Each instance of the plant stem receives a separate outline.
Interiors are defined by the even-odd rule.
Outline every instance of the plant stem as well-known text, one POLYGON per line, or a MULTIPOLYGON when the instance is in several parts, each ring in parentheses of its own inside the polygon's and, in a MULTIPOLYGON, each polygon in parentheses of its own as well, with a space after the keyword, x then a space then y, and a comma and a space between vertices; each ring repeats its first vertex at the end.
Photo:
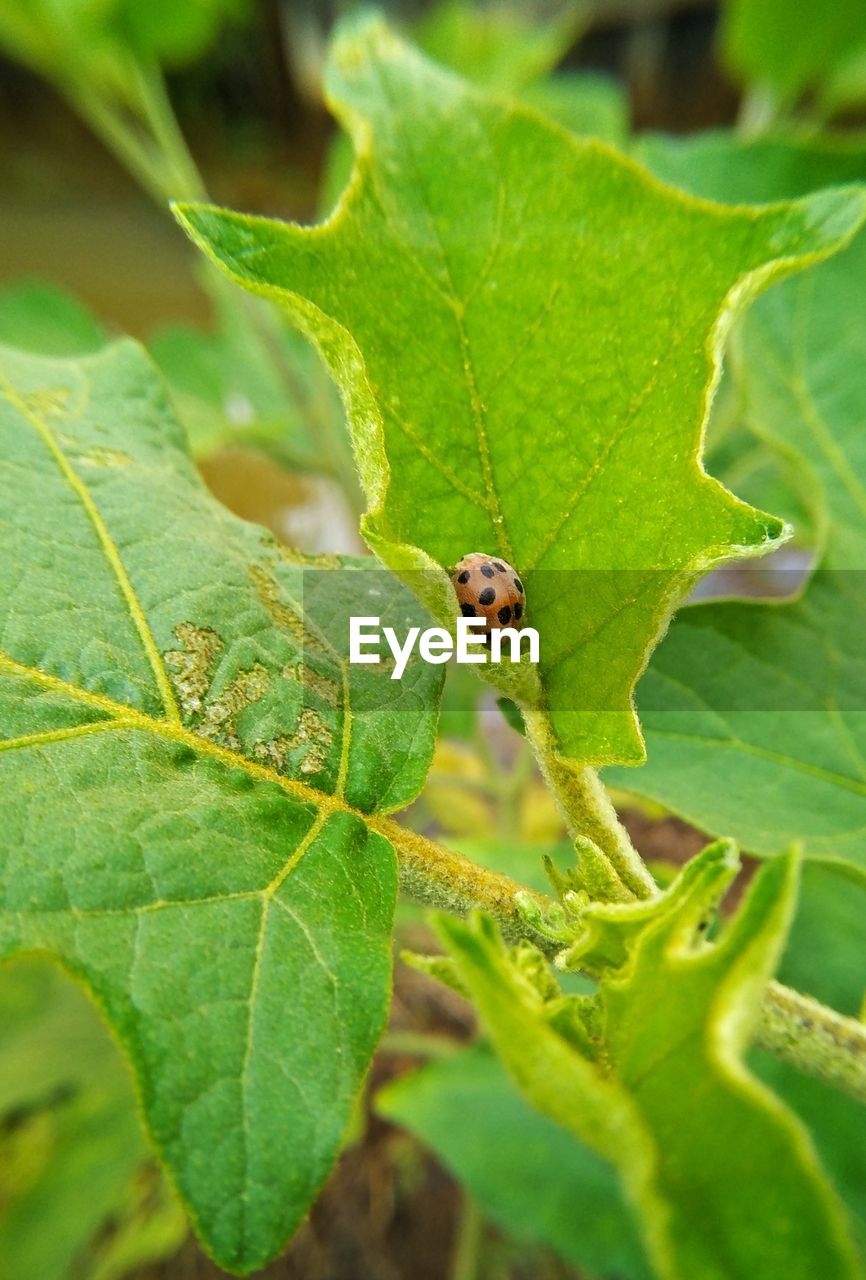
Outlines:
MULTIPOLYGON (((391 841, 398 854, 402 887, 408 895, 425 904, 460 915, 481 907, 496 920, 503 934, 511 943, 523 939, 533 942, 550 959, 561 947, 556 941, 535 931, 518 907, 518 895, 523 897, 530 891, 503 874, 487 870, 460 855, 406 829, 390 819, 377 819, 371 824, 391 841)), ((765 991, 755 1043, 800 1070, 866 1103, 866 1026, 774 981, 765 991)), ((553 905, 553 898, 531 893, 545 912, 553 905)))
POLYGON ((484 1226, 483 1217, 477 1204, 472 1196, 464 1189, 462 1199, 462 1207, 457 1229, 451 1275, 453 1280, 477 1280, 484 1226))
POLYGON ((202 178, 189 150, 169 99, 162 73, 158 66, 141 64, 136 60, 133 64, 136 93, 143 117, 166 164, 166 175, 164 182, 163 200, 207 200, 207 192, 202 178))
POLYGON ((559 804, 571 835, 591 841, 603 859, 604 866, 582 868, 591 897, 648 898, 658 892, 654 880, 634 847, 594 769, 570 765, 559 756, 546 713, 537 709, 524 712, 527 732, 543 774, 559 804))
POLYGON ((761 1020, 756 1033, 756 1044, 804 1072, 839 1089, 866 1103, 866 1025, 855 1019, 843 1016, 809 997, 776 982, 771 982, 765 995, 761 1020))
POLYGON ((167 200, 164 168, 159 155, 138 133, 123 116, 122 112, 100 95, 83 88, 75 88, 68 93, 70 103, 119 162, 159 205, 164 205, 167 200))
POLYGON ((423 904, 463 916, 475 909, 482 909, 493 915, 509 942, 529 937, 551 955, 551 942, 535 932, 523 917, 516 895, 528 893, 543 907, 551 905, 552 900, 531 892, 505 875, 484 868, 455 852, 406 828, 389 818, 374 818, 368 824, 387 838, 397 851, 402 890, 423 904))
POLYGON ((394 1030, 387 1032, 379 1043, 377 1052, 433 1060, 448 1058, 461 1051, 465 1046, 462 1042, 444 1035, 419 1032, 394 1030))

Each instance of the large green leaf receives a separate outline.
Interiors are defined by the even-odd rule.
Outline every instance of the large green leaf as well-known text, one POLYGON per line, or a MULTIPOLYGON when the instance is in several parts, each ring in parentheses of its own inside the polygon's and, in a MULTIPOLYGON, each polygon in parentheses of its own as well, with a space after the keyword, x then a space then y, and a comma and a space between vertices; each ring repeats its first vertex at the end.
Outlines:
POLYGON ((146 1121, 206 1244, 224 1266, 247 1272, 273 1255, 302 1217, 328 1171, 387 1010, 390 973, 390 928, 396 890, 395 854, 372 815, 406 805, 421 785, 431 754, 441 670, 419 662, 394 682, 385 667, 347 667, 348 615, 378 613, 402 632, 419 612, 404 587, 360 562, 305 562, 220 508, 198 479, 154 368, 135 344, 123 342, 81 362, 40 360, 3 350, 0 362, 0 820, 4 833, 0 879, 0 954, 39 948, 57 956, 93 993, 133 1062, 146 1121))
MULTIPOLYGON (((421 59, 375 20, 346 30, 332 53, 328 83, 335 110, 354 136, 357 170, 334 217, 313 230, 194 205, 177 211, 193 238, 239 283, 282 304, 320 348, 342 388, 369 505, 365 536, 386 563, 401 572, 428 570, 420 589, 441 620, 452 621, 457 606, 444 570, 470 549, 503 555, 526 579, 529 619, 541 634, 541 683, 561 753, 579 762, 639 761, 644 753, 629 694, 674 606, 701 571, 729 555, 764 552, 781 536, 781 523, 738 502, 699 467, 701 425, 730 313, 761 283, 838 246, 863 217, 862 193, 830 194, 764 211, 717 209, 667 190, 602 144, 569 136, 531 112, 489 98, 421 59)), ((499 682, 528 700, 539 695, 510 671, 499 682)))
POLYGON ((651 1274, 644 1258, 629 1208, 625 1205, 615 1176, 609 1165, 525 1101, 499 1063, 486 1047, 476 1047, 425 1067, 386 1086, 375 1097, 379 1113, 419 1135, 466 1186, 476 1200, 501 1227, 518 1238, 552 1246, 565 1259, 595 1275, 615 1275, 623 1280, 645 1280, 651 1274))
POLYGON ((647 1250, 659 1274, 671 1280, 754 1280, 809 1280, 816 1275, 850 1277, 859 1274, 842 1209, 820 1169, 806 1133, 795 1117, 748 1073, 742 1061, 766 982, 775 967, 793 908, 797 866, 790 856, 764 866, 739 911, 711 944, 702 931, 737 867, 728 847, 719 844, 702 853, 658 901, 642 905, 589 907, 579 959, 608 965, 596 998, 557 998, 530 980, 526 963, 511 957, 484 917, 465 924, 442 918, 439 929, 509 1072, 530 1101, 614 1165, 639 1216, 647 1250))
MULTIPOLYGON (((681 612, 653 659, 638 698, 648 743, 648 763, 638 772, 617 770, 610 775, 618 784, 651 796, 713 833, 735 835, 749 850, 772 855, 792 840, 803 840, 809 853, 866 863, 866 664, 860 638, 866 628, 866 443, 864 436, 866 331, 861 303, 866 282, 866 237, 862 233, 839 257, 770 291, 745 316, 735 341, 733 366, 746 421, 755 433, 804 469, 821 538, 818 567, 799 599, 788 603, 731 602, 695 606, 681 612)), ((738 200, 796 193, 830 177, 866 176, 866 154, 861 141, 852 145, 769 142, 747 146, 719 138, 693 148, 654 146, 666 174, 674 167, 699 191, 738 200)))

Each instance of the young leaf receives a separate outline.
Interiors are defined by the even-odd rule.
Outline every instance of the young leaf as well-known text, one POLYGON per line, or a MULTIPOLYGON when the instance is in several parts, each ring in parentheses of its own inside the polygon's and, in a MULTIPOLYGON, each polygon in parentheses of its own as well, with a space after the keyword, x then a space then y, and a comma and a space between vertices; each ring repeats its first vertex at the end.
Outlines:
POLYGON ((602 978, 596 1004, 583 998, 571 1013, 568 1002, 544 1000, 483 916, 467 924, 442 918, 438 928, 504 1062, 528 1100, 616 1166, 638 1214, 647 1250, 659 1274, 672 1280, 753 1280, 808 1279, 817 1274, 849 1278, 858 1273, 843 1214, 820 1170, 806 1134, 794 1117, 744 1069, 742 1059, 766 982, 775 967, 793 907, 797 868, 793 857, 779 858, 762 869, 738 914, 712 944, 702 940, 702 927, 737 868, 727 845, 707 848, 655 903, 589 907, 584 956, 621 956, 622 963, 602 978))
MULTIPOLYGON (((369 506, 364 533, 389 567, 428 570, 427 601, 444 622, 457 610, 444 570, 470 549, 500 554, 526 578, 528 621, 541 632, 541 681, 562 755, 581 762, 640 761, 644 750, 630 701, 631 689, 672 610, 699 573, 728 555, 765 552, 782 534, 782 523, 738 502, 699 467, 701 425, 729 315, 763 282, 838 248, 864 216, 862 192, 828 194, 762 211, 716 209, 662 188, 639 169, 597 142, 576 139, 525 110, 491 99, 417 56, 376 20, 346 29, 333 50, 328 81, 334 108, 354 137, 358 166, 337 212, 312 230, 201 206, 182 206, 177 214, 196 242, 244 287, 280 302, 320 348, 342 388, 369 506)), ((503 689, 534 696, 523 666, 499 677, 503 689)))
POLYGON ((403 806, 416 795, 430 761, 441 669, 417 661, 398 682, 382 667, 348 667, 348 615, 375 613, 402 632, 419 614, 406 590, 359 562, 305 563, 262 531, 233 517, 209 496, 197 476, 154 369, 137 345, 125 341, 77 363, 0 353, 0 708, 0 955, 36 948, 56 955, 93 993, 133 1063, 147 1125, 207 1246, 224 1267, 247 1272, 272 1257, 303 1216, 329 1169, 386 1013, 390 973, 390 928, 396 890, 395 856, 372 815, 403 806))
MULTIPOLYGON (((798 600, 778 603, 730 602, 695 606, 681 612, 653 659, 638 698, 649 747, 647 764, 637 772, 613 771, 609 780, 661 802, 714 834, 732 834, 755 853, 774 854, 791 840, 802 840, 808 853, 866 863, 866 669, 861 638, 866 630, 866 455, 862 430, 866 401, 862 372, 866 341, 862 299, 866 281, 866 236, 860 234, 845 252, 806 275, 772 290, 749 311, 735 339, 733 366, 747 423, 760 438, 795 461, 807 476, 821 538, 818 567, 798 600)), ((778 196, 798 193, 835 172, 840 181, 866 172, 864 144, 786 144, 781 140, 744 146, 731 139, 695 145, 691 166, 688 148, 661 149, 667 173, 671 156, 698 191, 737 200, 767 198, 770 173, 778 196)))
POLYGON ((644 1258, 630 1209, 624 1202, 612 1167, 527 1103, 487 1047, 475 1047, 394 1081, 376 1094, 376 1110, 420 1137, 464 1184, 485 1211, 505 1230, 520 1239, 551 1245, 568 1263, 598 1275, 615 1275, 625 1280, 647 1280, 651 1273, 644 1258))

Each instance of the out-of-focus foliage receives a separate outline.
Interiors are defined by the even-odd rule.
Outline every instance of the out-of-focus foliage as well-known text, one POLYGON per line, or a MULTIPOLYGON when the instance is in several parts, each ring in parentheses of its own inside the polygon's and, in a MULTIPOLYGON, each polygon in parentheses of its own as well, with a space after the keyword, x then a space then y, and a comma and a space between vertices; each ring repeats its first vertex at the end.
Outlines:
POLYGON ((596 1275, 615 1275, 625 1280, 649 1280, 650 1274, 632 1216, 609 1165, 523 1099, 499 1062, 487 1048, 477 1047, 425 1067, 378 1092, 376 1110, 418 1136, 466 1186, 491 1218, 512 1235, 552 1246, 565 1260, 596 1275))
POLYGON ((138 0, 5 0, 0 9, 0 44, 11 54, 57 83, 72 85, 87 92, 106 91, 134 103, 137 92, 133 70, 136 61, 177 65, 193 60, 205 50, 227 19, 241 17, 247 11, 247 0, 147 0, 146 4, 138 0))
POLYGON ((153 334, 148 347, 170 386, 175 407, 188 432, 193 453, 203 457, 232 444, 261 449, 291 469, 328 471, 341 477, 347 476, 351 464, 336 390, 314 349, 283 322, 280 316, 256 305, 247 306, 238 295, 221 296, 215 331, 205 333, 187 326, 173 326, 153 334))
POLYGON ((516 92, 539 80, 549 73, 574 42, 591 17, 591 4, 582 0, 571 0, 554 7, 552 13, 537 12, 535 4, 506 0, 503 4, 479 5, 467 0, 438 0, 412 30, 413 39, 431 58, 494 91, 516 92))
POLYGON ((0 343, 38 354, 63 357, 90 354, 100 349, 108 339, 108 333, 92 313, 72 296, 55 286, 40 282, 23 282, 0 289, 0 343))
POLYGON ((74 1273, 92 1280, 119 1280, 135 1268, 172 1255, 186 1236, 186 1222, 141 1134, 131 1083, 118 1054, 89 1000, 45 961, 27 960, 0 968, 0 1272, 5 1280, 65 1280, 74 1273))
POLYGON ((860 0, 744 0, 726 0, 722 47, 733 71, 747 84, 770 90, 782 107, 793 107, 804 94, 812 94, 823 114, 866 101, 866 9, 860 0))

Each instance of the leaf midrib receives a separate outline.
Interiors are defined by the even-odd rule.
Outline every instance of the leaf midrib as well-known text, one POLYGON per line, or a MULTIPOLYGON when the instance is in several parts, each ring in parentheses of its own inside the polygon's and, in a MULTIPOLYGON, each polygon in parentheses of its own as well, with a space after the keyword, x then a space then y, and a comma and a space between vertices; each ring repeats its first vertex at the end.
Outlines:
POLYGON ((203 737, 181 724, 151 716, 138 709, 80 688, 60 678, 17 662, 7 655, 0 653, 0 670, 23 679, 33 681, 80 704, 108 713, 110 720, 68 730, 50 731, 43 735, 31 735, 13 740, 20 748, 82 735, 82 729, 96 731, 104 723, 106 727, 136 729, 192 749, 198 755, 214 759, 230 768, 244 770, 255 779, 276 785, 294 798, 306 803, 311 803, 326 813, 348 813, 360 819, 368 826, 378 830, 372 815, 354 807, 339 795, 319 790, 297 779, 278 773, 270 767, 203 737))

